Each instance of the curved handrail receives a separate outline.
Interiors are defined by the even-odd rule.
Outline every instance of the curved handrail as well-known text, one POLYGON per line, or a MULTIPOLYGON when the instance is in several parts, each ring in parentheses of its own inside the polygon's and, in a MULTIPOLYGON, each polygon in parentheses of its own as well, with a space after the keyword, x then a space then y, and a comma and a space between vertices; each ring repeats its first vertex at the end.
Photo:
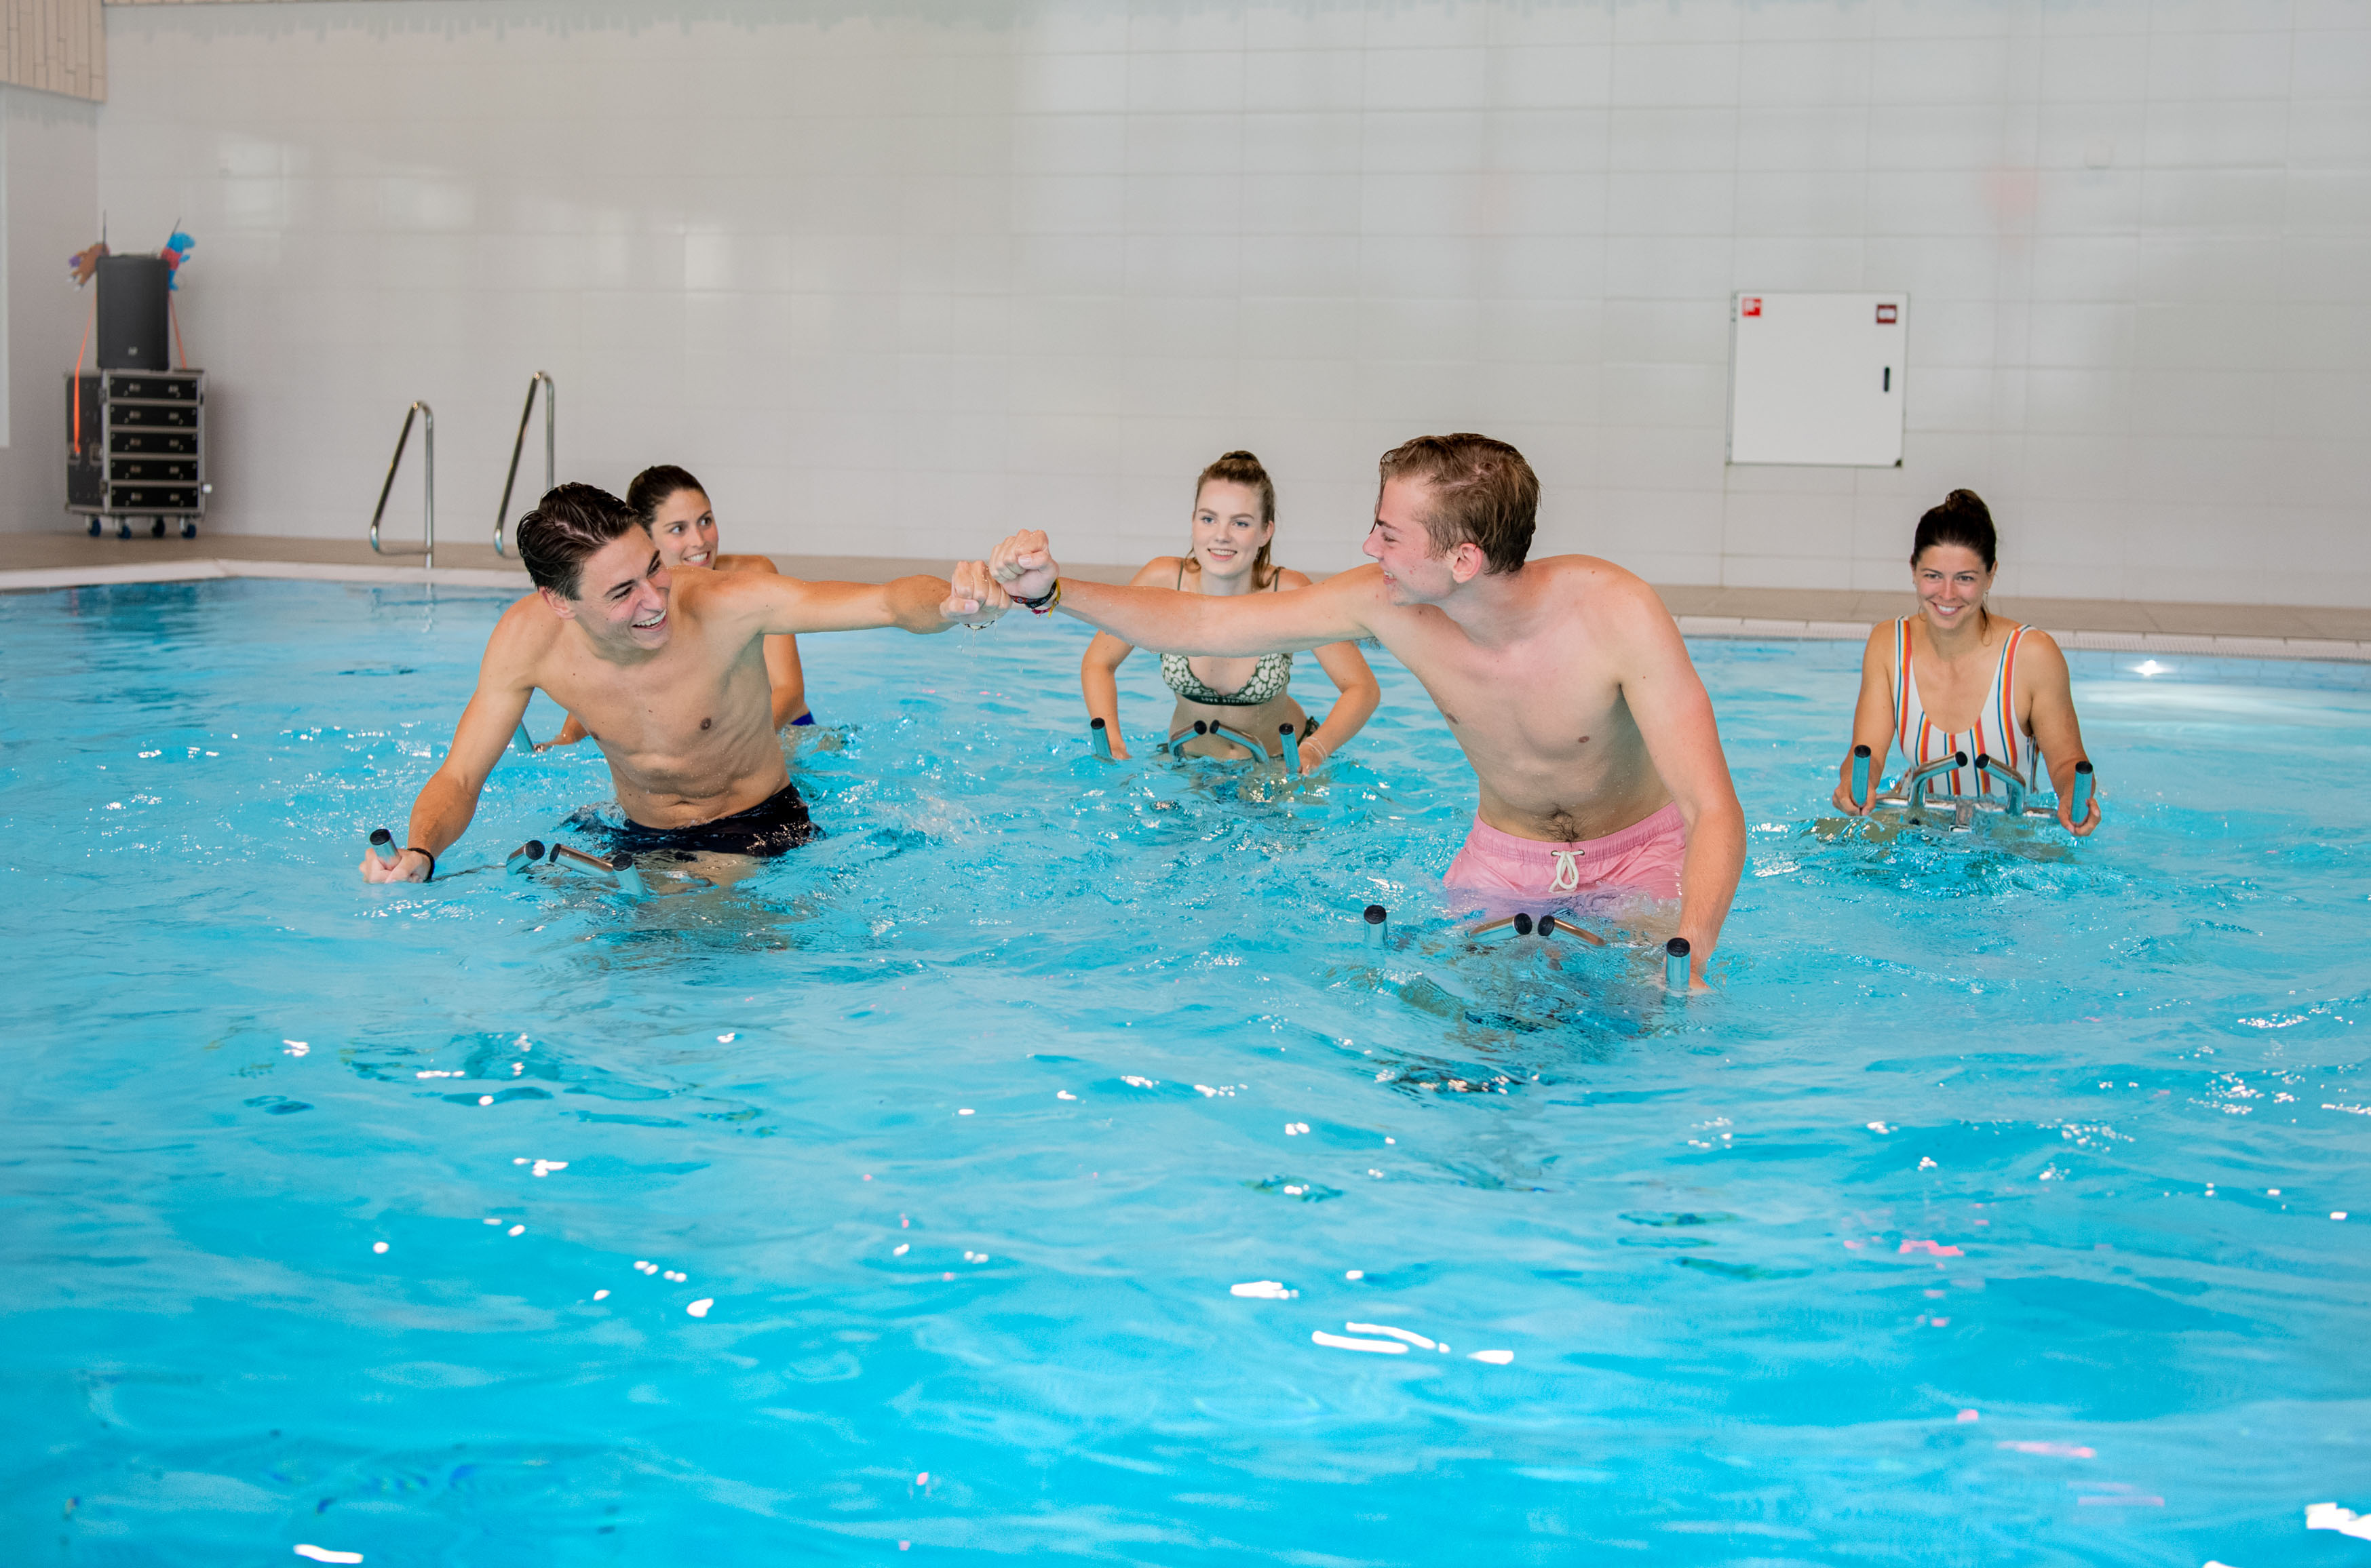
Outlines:
POLYGON ((544 390, 545 428, 546 492, 556 484, 555 439, 556 382, 549 373, 538 370, 531 377, 492 533, 493 546, 499 557, 506 554, 504 539, 507 513, 538 387, 544 390))
POLYGON ((369 526, 369 543, 375 553, 385 553, 380 543, 381 524, 415 418, 424 415, 423 445, 423 493, 424 565, 434 567, 434 411, 426 402, 415 400, 408 409, 389 467, 369 526))

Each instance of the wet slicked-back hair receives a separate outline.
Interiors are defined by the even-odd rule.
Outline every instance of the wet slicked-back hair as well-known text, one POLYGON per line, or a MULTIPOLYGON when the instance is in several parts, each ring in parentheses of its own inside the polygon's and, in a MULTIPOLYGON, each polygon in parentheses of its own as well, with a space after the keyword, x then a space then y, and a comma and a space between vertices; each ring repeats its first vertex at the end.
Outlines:
POLYGON ((1535 529, 1540 488, 1536 475, 1516 447, 1475 432, 1417 437, 1386 453, 1380 463, 1382 479, 1418 479, 1431 489, 1431 505, 1423 522, 1437 557, 1463 543, 1472 541, 1484 552, 1489 572, 1513 571, 1523 566, 1535 529))
MULTIPOLYGON (((1195 504, 1198 510, 1201 489, 1213 481, 1233 483, 1252 489, 1259 498, 1262 523, 1272 525, 1276 522, 1276 497, 1273 482, 1258 458, 1249 451, 1238 450, 1224 454, 1200 472, 1196 483, 1195 504)), ((1265 586, 1273 577, 1275 570, 1271 560, 1272 538, 1259 547, 1254 565, 1253 580, 1255 586, 1265 586)))
POLYGON ((1949 493, 1943 502, 1924 513, 1916 528, 1911 561, 1914 566, 1928 548, 1937 545, 1957 545, 1970 549, 1983 560, 1988 571, 1996 568, 1996 531, 1986 504, 1972 490, 1959 489, 1949 493))
POLYGON ((663 464, 647 467, 631 479, 624 502, 646 526, 653 523, 657 509, 675 495, 686 490, 698 491, 705 497, 708 492, 696 478, 682 467, 663 464))
POLYGON ((519 557, 535 584, 573 600, 579 596, 583 564, 592 554, 643 522, 625 502, 599 488, 581 483, 566 483, 547 491, 536 508, 519 520, 515 536, 519 557))

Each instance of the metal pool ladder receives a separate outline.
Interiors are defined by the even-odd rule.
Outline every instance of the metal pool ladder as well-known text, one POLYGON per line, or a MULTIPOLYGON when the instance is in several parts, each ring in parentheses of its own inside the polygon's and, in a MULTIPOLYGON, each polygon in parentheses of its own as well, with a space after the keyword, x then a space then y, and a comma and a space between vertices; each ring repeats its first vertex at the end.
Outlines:
POLYGON ((538 370, 531 377, 493 529, 493 545, 498 556, 506 554, 504 537, 507 513, 538 387, 542 389, 545 416, 544 446, 547 493, 556 484, 555 430, 556 381, 549 373, 538 370))
POLYGON ((370 524, 369 543, 375 553, 386 553, 380 543, 381 524, 415 418, 424 416, 423 455, 423 497, 424 565, 434 568, 434 413, 427 402, 414 400, 408 409, 390 465, 370 524))

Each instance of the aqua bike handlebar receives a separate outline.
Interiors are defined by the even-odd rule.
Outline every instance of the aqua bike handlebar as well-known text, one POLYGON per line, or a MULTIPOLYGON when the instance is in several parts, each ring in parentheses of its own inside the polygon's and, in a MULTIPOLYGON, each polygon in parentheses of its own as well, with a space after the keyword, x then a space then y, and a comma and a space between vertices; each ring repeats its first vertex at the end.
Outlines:
POLYGON ((1262 743, 1228 723, 1214 721, 1208 723, 1204 732, 1213 737, 1223 736, 1243 745, 1257 758, 1265 755, 1266 748, 1262 743))
POLYGON ((1673 937, 1665 943, 1665 984, 1668 990, 1684 997, 1691 991, 1691 944, 1686 938, 1673 937))
POLYGON ((1467 934, 1469 940, 1476 940, 1509 931, 1516 936, 1529 936, 1533 933, 1534 924, 1532 916, 1524 912, 1517 913, 1486 921, 1471 928, 1467 934))
POLYGON ((1369 947, 1380 949, 1389 945, 1388 910, 1381 905, 1370 905, 1362 911, 1366 942, 1369 947))
POLYGON ((644 894, 647 889, 630 855, 622 853, 605 859, 561 844, 554 844, 549 859, 554 863, 583 873, 609 881, 618 890, 632 894, 644 894))
POLYGON ((1097 716, 1091 721, 1091 745, 1095 755, 1104 760, 1114 760, 1106 721, 1097 716))
POLYGON ((1904 804, 1914 806, 1922 803, 1926 788, 1933 778, 1968 766, 1970 760, 1966 753, 1955 750, 1949 756, 1926 764, 1912 772, 1904 781, 1899 792, 1904 804))
POLYGON ((1871 749, 1868 744, 1856 744, 1852 751, 1852 798, 1856 806, 1866 812, 1873 803, 1870 795, 1871 749))
POLYGON ((1288 776, 1300 776, 1302 772, 1298 729, 1290 721, 1279 725, 1279 744, 1288 776))
MULTIPOLYGON (((510 852, 504 859, 503 869, 508 875, 523 874, 544 859, 546 849, 542 841, 530 839, 510 852)), ((369 836, 369 846, 384 865, 391 867, 399 861, 403 851, 396 846, 390 830, 383 826, 373 830, 369 836)), ((447 875, 440 880, 449 882, 455 878, 492 868, 486 866, 479 866, 447 875)))
MULTIPOLYGON (((2056 818, 2055 806, 2032 803, 2030 789, 2025 780, 1989 755, 1978 754, 1972 765, 1979 775, 2002 786, 2002 797, 1961 796, 1950 798, 1949 804, 1957 827, 1970 826, 1978 812, 2010 817, 2056 818)), ((1924 823, 1926 809, 1941 804, 1925 794, 1928 782, 1941 774, 1972 766, 1966 753, 1957 752, 1914 770, 1897 791, 1879 795, 1870 804, 1903 807, 1906 821, 1924 823)), ((2095 784, 2093 766, 2088 760, 2077 763, 2068 800, 2070 822, 2083 822, 2090 808, 2095 784)), ((1860 760, 1856 755, 1856 782, 1860 760)))
POLYGON ((2007 767, 1981 752, 1975 758, 1974 767, 1979 774, 2000 783, 2006 792, 2006 801, 2000 808, 2006 815, 2020 816, 2027 813, 2026 798, 2028 793, 2026 782, 2007 767))
POLYGON ((1466 933, 1469 940, 1477 940, 1507 932, 1518 937, 1535 935, 1544 940, 1554 938, 1561 931, 1592 946, 1602 947, 1607 944, 1603 939, 1576 925, 1568 918, 1560 918, 1553 914, 1544 914, 1535 918, 1527 912, 1519 913, 1486 921, 1473 928, 1466 933))

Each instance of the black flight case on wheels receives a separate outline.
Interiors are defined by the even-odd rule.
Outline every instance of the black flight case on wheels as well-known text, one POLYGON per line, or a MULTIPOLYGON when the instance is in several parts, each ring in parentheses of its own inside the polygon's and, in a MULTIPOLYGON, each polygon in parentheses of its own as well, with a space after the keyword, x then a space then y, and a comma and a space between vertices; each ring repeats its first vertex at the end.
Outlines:
POLYGON ((148 519, 153 536, 163 537, 169 524, 178 524, 181 538, 194 537, 212 488, 205 476, 203 370, 98 370, 67 374, 68 512, 88 517, 90 536, 98 537, 110 519, 122 538, 130 539, 134 518, 148 519))

